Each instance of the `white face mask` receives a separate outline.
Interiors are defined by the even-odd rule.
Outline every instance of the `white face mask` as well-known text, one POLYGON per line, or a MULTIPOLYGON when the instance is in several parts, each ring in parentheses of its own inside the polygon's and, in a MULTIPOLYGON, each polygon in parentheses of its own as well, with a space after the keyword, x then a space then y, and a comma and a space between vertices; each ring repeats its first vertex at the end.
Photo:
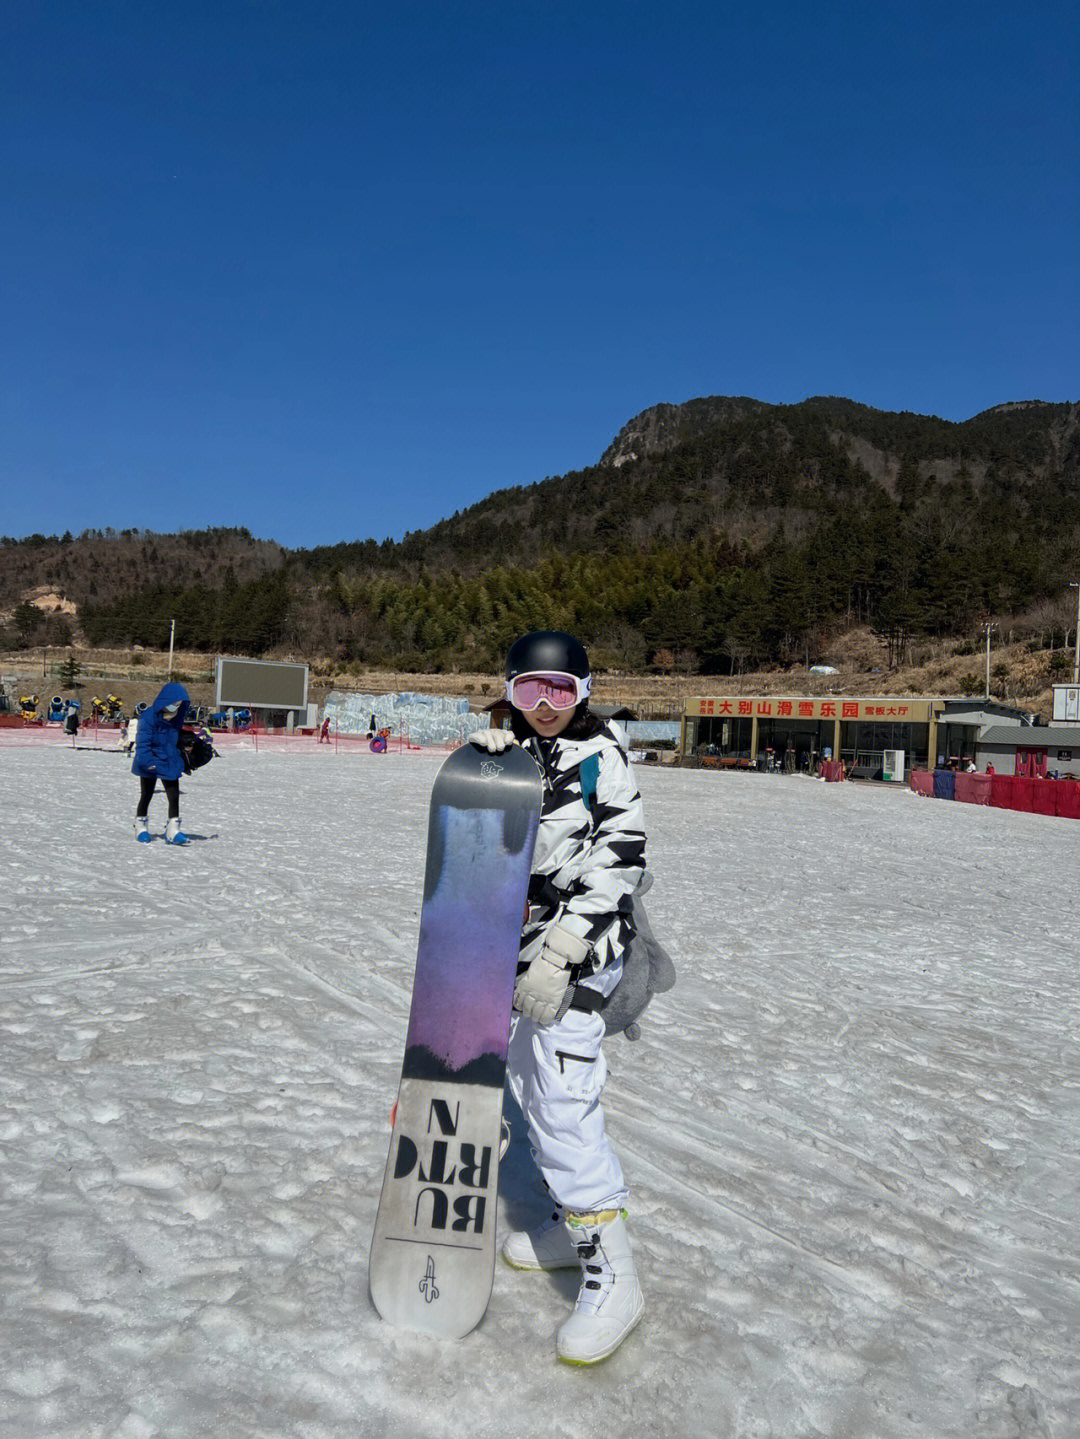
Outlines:
POLYGON ((179 705, 178 704, 163 708, 162 713, 163 717, 171 719, 177 715, 179 710, 179 705))

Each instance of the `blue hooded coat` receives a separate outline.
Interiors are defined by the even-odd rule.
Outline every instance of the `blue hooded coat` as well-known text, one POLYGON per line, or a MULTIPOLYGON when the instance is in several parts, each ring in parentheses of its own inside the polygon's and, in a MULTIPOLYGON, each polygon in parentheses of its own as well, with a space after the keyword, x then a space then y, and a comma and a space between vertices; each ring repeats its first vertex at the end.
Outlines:
POLYGON ((164 686, 150 707, 139 716, 132 772, 141 777, 154 777, 164 780, 178 779, 186 772, 179 746, 179 737, 190 702, 189 696, 183 686, 177 683, 169 683, 164 686), (178 702, 180 707, 173 719, 167 719, 162 715, 163 708, 178 702))

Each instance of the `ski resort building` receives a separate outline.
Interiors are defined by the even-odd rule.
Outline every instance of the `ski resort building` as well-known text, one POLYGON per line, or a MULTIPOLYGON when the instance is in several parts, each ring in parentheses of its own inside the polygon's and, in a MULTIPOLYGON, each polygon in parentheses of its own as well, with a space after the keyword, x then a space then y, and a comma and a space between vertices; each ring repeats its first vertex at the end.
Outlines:
POLYGON ((812 769, 825 760, 840 760, 855 777, 880 778, 886 768, 886 756, 904 772, 978 760, 979 737, 990 728, 1020 731, 1034 725, 1034 715, 992 700, 939 697, 884 696, 726 695, 687 699, 682 722, 681 750, 684 756, 706 755, 736 763, 774 767, 793 772, 812 769))
POLYGON ((1080 778, 1080 726, 1051 725, 1019 730, 1011 727, 991 726, 979 737, 977 763, 981 772, 991 763, 997 774, 1004 775, 1080 778))

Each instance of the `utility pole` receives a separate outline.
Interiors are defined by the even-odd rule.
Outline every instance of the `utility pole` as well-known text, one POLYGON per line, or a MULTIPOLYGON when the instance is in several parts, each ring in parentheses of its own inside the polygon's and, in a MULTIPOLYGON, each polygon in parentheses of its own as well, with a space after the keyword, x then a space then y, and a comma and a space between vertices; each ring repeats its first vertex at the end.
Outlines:
POLYGON ((175 628, 175 619, 170 619, 170 626, 169 662, 168 669, 168 679, 171 683, 173 667, 173 659, 175 628))
POLYGON ((997 628, 996 623, 987 621, 984 626, 986 633, 986 670, 985 697, 988 702, 990 698, 990 668, 991 646, 991 632, 997 628))
POLYGON ((1077 591, 1077 602, 1076 629, 1074 637, 1074 657, 1073 684, 1080 686, 1080 582, 1069 582, 1069 588, 1077 591))

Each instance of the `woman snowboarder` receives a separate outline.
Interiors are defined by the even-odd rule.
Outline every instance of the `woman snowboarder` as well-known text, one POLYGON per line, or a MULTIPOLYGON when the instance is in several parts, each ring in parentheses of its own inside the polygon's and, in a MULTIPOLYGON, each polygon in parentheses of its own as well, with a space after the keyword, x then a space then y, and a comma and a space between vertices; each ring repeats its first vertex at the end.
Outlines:
POLYGON ((505 670, 512 728, 477 732, 471 741, 495 754, 518 741, 535 757, 544 777, 544 793, 518 971, 507 1067, 507 1080, 525 1118, 536 1163, 556 1208, 538 1231, 510 1233, 501 1252, 512 1267, 539 1271, 580 1266, 583 1280, 573 1312, 556 1333, 556 1357, 571 1364, 592 1364, 613 1352, 642 1317, 644 1305, 626 1230, 627 1183, 607 1136, 600 1098, 606 1077, 601 1006, 620 980, 623 952, 630 938, 630 899, 642 881, 646 850, 641 801, 622 747, 612 730, 589 711, 590 669, 585 647, 568 633, 541 630, 518 639, 509 651, 505 670))

